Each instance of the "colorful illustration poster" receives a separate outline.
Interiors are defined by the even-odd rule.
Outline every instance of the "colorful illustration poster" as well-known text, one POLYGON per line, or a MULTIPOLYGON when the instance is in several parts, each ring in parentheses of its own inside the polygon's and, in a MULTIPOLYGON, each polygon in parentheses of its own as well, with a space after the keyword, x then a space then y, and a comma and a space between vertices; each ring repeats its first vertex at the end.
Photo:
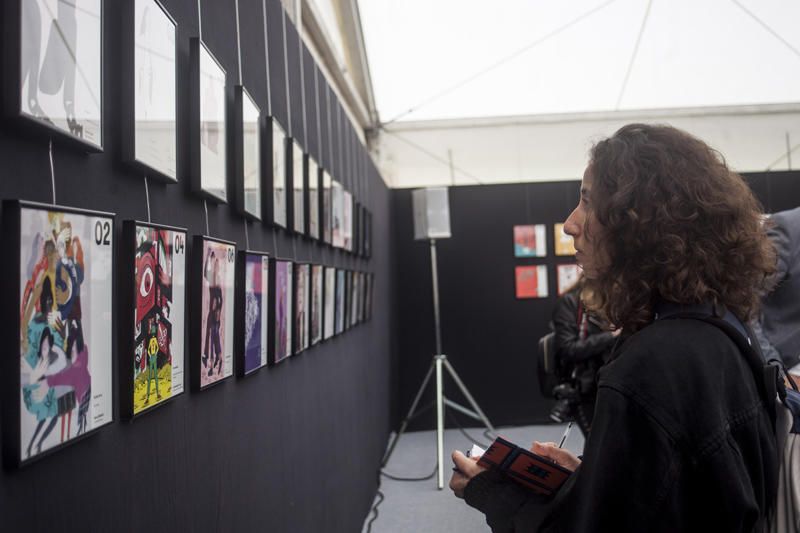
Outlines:
POLYGON ((20 100, 22 113, 42 123, 95 146, 102 147, 102 37, 102 0, 85 0, 78 2, 47 0, 25 0, 21 3, 21 51, 20 61, 21 73, 20 100))
POLYGON ((343 332, 345 327, 345 288, 346 271, 337 268, 336 275, 335 313, 335 323, 334 334, 337 335, 343 332))
POLYGON ((248 253, 245 258, 244 317, 244 373, 247 374, 267 365, 268 340, 268 303, 269 259, 266 255, 248 253))
POLYGON ((311 310, 310 317, 311 321, 310 328, 310 344, 314 345, 321 341, 322 337, 323 313, 323 265, 312 265, 311 270, 311 310))
POLYGON ((292 311, 293 307, 292 261, 275 260, 275 349, 274 362, 278 363, 292 354, 292 311))
POLYGON ((320 239, 319 200, 319 168, 316 161, 313 157, 308 156, 307 161, 308 194, 309 198, 308 203, 309 211, 308 215, 309 219, 309 236, 314 239, 320 239))
POLYGON ((20 463, 28 460, 112 421, 112 300, 113 218, 23 206, 20 211, 20 263, 19 296, 20 329, 18 333, 20 345, 20 463))
POLYGON ((517 225, 513 227, 514 245, 514 253, 515 257, 545 257, 547 253, 546 250, 546 228, 544 224, 538 224, 536 225, 517 225))
POLYGON ((558 223, 554 225, 555 256, 574 256, 576 252, 574 245, 573 238, 564 232, 564 223, 558 223))
POLYGON ((577 264, 561 264, 557 266, 557 285, 558 295, 561 296, 571 288, 578 281, 581 270, 577 264))
POLYGON ((546 265, 534 265, 530 266, 518 266, 515 268, 516 288, 516 297, 519 299, 536 298, 546 298, 548 295, 548 282, 547 269, 546 265))
POLYGON ((308 348, 309 344, 308 317, 309 312, 310 286, 310 265, 306 264, 295 264, 295 279, 296 285, 295 298, 295 353, 299 353, 308 348))
POLYGON ((324 309, 323 332, 323 338, 326 340, 334 336, 335 332, 336 272, 335 267, 329 267, 325 266, 324 293, 324 309))
POLYGON ((286 174, 287 160, 285 152, 285 131, 273 116, 271 121, 272 127, 272 195, 273 223, 282 227, 287 227, 288 220, 287 213, 286 180, 286 174))
POLYGON ((184 389, 184 335, 186 276, 186 232, 141 225, 137 225, 135 230, 136 240, 135 265, 134 355, 133 382, 133 415, 138 414, 170 398, 181 394, 184 389))
POLYGON ((232 375, 233 369, 233 346, 235 259, 236 253, 234 245, 206 239, 203 242, 203 258, 201 308, 201 351, 200 384, 201 388, 205 387, 232 375))

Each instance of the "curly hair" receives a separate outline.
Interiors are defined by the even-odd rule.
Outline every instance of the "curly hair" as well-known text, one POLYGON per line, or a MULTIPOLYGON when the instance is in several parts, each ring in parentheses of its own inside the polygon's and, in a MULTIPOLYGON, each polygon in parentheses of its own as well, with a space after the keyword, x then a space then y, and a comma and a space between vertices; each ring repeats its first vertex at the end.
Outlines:
POLYGON ((596 239, 608 255, 608 265, 595 279, 586 282, 595 293, 595 308, 612 323, 630 333, 639 330, 653 319, 655 303, 660 300, 684 304, 711 303, 715 310, 728 309, 742 320, 750 320, 758 309, 761 292, 776 264, 775 252, 762 226, 762 208, 741 176, 731 171, 720 154, 699 139, 671 126, 629 124, 591 149, 590 172, 593 178, 590 199, 593 213, 601 228, 596 239))

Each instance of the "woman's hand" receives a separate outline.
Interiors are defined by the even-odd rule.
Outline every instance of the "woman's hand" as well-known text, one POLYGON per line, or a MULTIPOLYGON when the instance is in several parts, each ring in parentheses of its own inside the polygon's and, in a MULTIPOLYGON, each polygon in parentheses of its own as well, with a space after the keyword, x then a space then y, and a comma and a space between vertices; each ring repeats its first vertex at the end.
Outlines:
POLYGON ((542 456, 571 471, 575 471, 582 461, 577 457, 566 449, 560 448, 553 442, 541 443, 535 440, 530 450, 536 454, 542 456))
POLYGON ((457 450, 450 455, 457 470, 454 469, 449 485, 457 498, 464 498, 464 491, 468 483, 473 477, 486 470, 477 464, 477 458, 468 458, 461 452, 457 450))

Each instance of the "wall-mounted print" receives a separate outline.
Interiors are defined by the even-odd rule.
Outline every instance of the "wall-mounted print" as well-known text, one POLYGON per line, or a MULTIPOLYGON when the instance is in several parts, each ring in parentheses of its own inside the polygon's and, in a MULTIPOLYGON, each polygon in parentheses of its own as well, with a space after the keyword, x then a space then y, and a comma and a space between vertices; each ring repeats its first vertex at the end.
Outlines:
POLYGON ((307 209, 308 229, 307 233, 310 238, 315 239, 320 239, 321 228, 320 221, 320 170, 316 161, 312 156, 306 154, 305 169, 306 189, 308 193, 307 209))
POLYGON ((324 305, 323 328, 323 339, 327 340, 335 335, 335 315, 336 293, 336 268, 327 266, 326 265, 324 273, 324 305))
POLYGON ((233 119, 232 132, 232 164, 234 177, 236 206, 239 212, 250 219, 260 220, 262 216, 262 211, 261 207, 262 195, 261 185, 262 181, 262 128, 261 111, 250 93, 242 85, 235 85, 232 112, 233 119))
POLYGON ((533 265, 531 266, 519 266, 515 267, 516 290, 516 296, 518 299, 539 298, 548 298, 548 278, 546 265, 533 265))
POLYGON ((346 251, 353 252, 353 198, 351 193, 345 190, 343 194, 342 229, 342 246, 346 251))
POLYGON ((103 148, 103 0, 84 0, 78 2, 47 0, 4 1, 7 17, 4 29, 9 67, 5 72, 10 78, 8 105, 10 114, 36 126, 47 135, 55 135, 90 152, 100 152, 103 148))
POLYGON ((345 286, 343 299, 344 311, 344 323, 343 327, 345 331, 352 327, 352 318, 353 316, 351 312, 352 300, 353 272, 348 270, 349 271, 345 271, 345 286))
POLYGON ((7 200, 3 204, 4 225, 3 306, 5 349, 3 372, 5 379, 3 402, 5 457, 11 467, 26 463, 100 428, 113 421, 112 362, 113 277, 114 215, 55 206, 7 200))
POLYGON ((185 372, 185 339, 187 234, 185 229, 157 225, 144 222, 124 221, 123 228, 124 257, 122 269, 124 282, 121 296, 122 322, 126 331, 122 336, 120 374, 122 415, 127 418, 141 414, 183 393, 185 372))
POLYGON ((366 283, 364 304, 365 308, 364 315, 365 321, 369 321, 372 316, 372 304, 374 288, 374 273, 368 273, 365 278, 366 283))
POLYGON ((305 350, 309 347, 309 320, 310 286, 311 281, 310 274, 310 265, 306 263, 295 263, 295 282, 296 286, 295 293, 294 332, 295 348, 294 352, 299 353, 305 350))
POLYGON ((295 233, 302 234, 306 234, 305 191, 304 168, 305 155, 303 148, 299 143, 298 139, 290 137, 289 141, 290 147, 288 150, 287 157, 291 163, 287 172, 292 191, 291 197, 292 207, 292 228, 295 233))
POLYGON ((263 147, 266 157, 265 165, 268 173, 262 201, 267 213, 267 221, 276 226, 283 228, 288 228, 287 162, 286 156, 288 141, 285 130, 274 116, 266 118, 265 141, 263 147))
POLYGON ((293 265, 292 261, 275 259, 271 264, 270 291, 274 296, 274 312, 270 330, 271 342, 270 362, 275 365, 292 355, 292 335, 293 311, 293 265))
POLYGON ((364 245, 364 258, 371 258, 372 246, 372 213, 368 210, 365 209, 364 236, 363 235, 364 245))
POLYGON ((574 245, 573 238, 564 232, 564 223, 554 224, 554 233, 555 255, 560 256, 574 256, 576 252, 574 245))
POLYGON ((332 185, 333 181, 327 169, 322 169, 322 235, 323 241, 327 244, 332 245, 333 241, 332 236, 332 208, 332 185))
POLYGON ((364 315, 365 309, 364 305, 364 301, 366 289, 366 279, 367 275, 362 272, 358 272, 358 285, 357 316, 357 323, 363 323, 365 318, 364 315))
POLYGON ((310 345, 315 345, 322 340, 323 316, 323 295, 324 277, 323 266, 318 264, 311 265, 311 294, 310 317, 310 345))
POLYGON ((125 160, 134 164, 149 176, 169 182, 177 182, 177 151, 176 22, 165 9, 159 0, 135 0, 120 4, 125 22, 123 41, 124 59, 122 97, 124 102, 134 105, 123 105, 123 147, 125 160))
POLYGON ((190 101, 190 173, 194 191, 217 202, 227 202, 227 144, 226 115, 226 72, 205 44, 197 38, 191 38, 190 43, 190 60, 193 83, 190 101))
POLYGON ((576 264, 559 264, 557 267, 557 287, 558 295, 560 296, 567 292, 579 279, 581 271, 580 267, 576 264))
POLYGON ((351 272, 350 275, 351 278, 349 296, 349 316, 350 328, 358 324, 359 292, 359 272, 351 272))
POLYGON ((514 253, 515 257, 545 257, 547 253, 546 250, 546 226, 543 224, 535 225, 516 225, 513 227, 514 247, 514 253))
POLYGON ((336 248, 343 248, 344 244, 344 227, 343 223, 344 209, 344 190, 342 186, 338 181, 332 180, 331 185, 331 224, 332 246, 336 248))
POLYGON ((194 286, 190 335, 193 343, 191 369, 193 388, 202 389, 220 382, 233 374, 234 328, 234 295, 236 260, 236 243, 199 235, 194 237, 192 253, 195 261, 194 286))
POLYGON ((237 369, 238 375, 248 375, 267 365, 269 346, 268 328, 269 312, 269 258, 267 254, 248 250, 239 253, 236 285, 237 289, 236 322, 235 333, 236 337, 237 369))
POLYGON ((335 326, 334 331, 334 335, 339 335, 345 330, 345 296, 346 288, 345 284, 346 276, 346 272, 341 269, 336 269, 335 305, 335 315, 334 320, 335 326))

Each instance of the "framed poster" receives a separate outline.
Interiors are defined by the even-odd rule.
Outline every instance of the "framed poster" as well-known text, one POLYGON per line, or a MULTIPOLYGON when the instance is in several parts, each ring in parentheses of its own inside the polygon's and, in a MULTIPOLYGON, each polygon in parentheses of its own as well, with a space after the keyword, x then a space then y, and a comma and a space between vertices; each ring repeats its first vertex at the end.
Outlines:
POLYGON ((554 224, 554 233, 555 255, 560 256, 574 256, 576 252, 574 245, 573 238, 564 232, 564 223, 554 224))
POLYGON ((249 219, 260 220, 262 215, 261 206, 262 195, 261 184, 262 155, 261 151, 262 139, 262 128, 261 111, 245 87, 235 84, 232 113, 233 118, 232 135, 232 161, 235 189, 236 206, 238 211, 249 219))
POLYGON ((234 327, 234 290, 236 263, 236 247, 235 243, 206 236, 196 235, 193 241, 193 250, 195 265, 193 285, 195 290, 190 321, 190 334, 193 344, 192 353, 194 358, 190 366, 193 386, 197 390, 201 390, 220 382, 233 374, 234 327))
POLYGON ((270 293, 274 295, 274 311, 273 318, 270 322, 270 352, 269 359, 272 364, 277 364, 292 355, 293 290, 293 262, 288 260, 274 259, 271 264, 270 271, 270 293))
POLYGON ((544 224, 538 224, 536 225, 516 225, 513 227, 514 247, 514 257, 544 257, 547 255, 546 248, 546 233, 544 224))
POLYGON ((322 235, 323 241, 327 244, 332 245, 332 219, 332 185, 333 181, 330 175, 326 169, 322 169, 321 173, 322 181, 322 235))
POLYGON ((309 347, 309 320, 310 286, 311 281, 310 274, 310 265, 306 263, 295 263, 294 267, 295 275, 295 297, 294 330, 293 338, 295 342, 294 351, 297 354, 305 350, 309 347))
POLYGON ((311 238, 316 240, 320 239, 321 226, 320 221, 320 170, 316 161, 312 156, 305 154, 304 177, 306 182, 307 198, 307 235, 311 238))
POLYGON ((265 166, 268 172, 262 203, 266 209, 267 221, 276 226, 284 228, 288 228, 287 164, 287 159, 286 155, 288 142, 284 129, 275 117, 271 116, 266 118, 265 141, 263 147, 267 160, 265 166))
POLYGON ((532 265, 530 266, 519 266, 515 267, 516 290, 516 299, 540 298, 544 298, 548 297, 548 286, 547 265, 532 265))
POLYGON ((84 0, 79 3, 53 0, 21 0, 4 2, 6 22, 4 26, 6 55, 9 65, 5 72, 11 79, 6 82, 8 112, 10 116, 22 119, 22 123, 32 125, 47 136, 56 136, 89 152, 101 152, 103 148, 103 0, 84 0))
POLYGON ((351 311, 352 299, 352 283, 353 279, 352 272, 346 269, 345 274, 345 280, 343 300, 344 310, 343 329, 348 330, 352 325, 352 315, 351 311))
POLYGON ((372 215, 369 210, 365 209, 364 236, 364 258, 371 258, 372 246, 372 215))
POLYGON ((558 295, 561 296, 576 284, 580 277, 581 269, 577 264, 559 264, 557 267, 557 287, 558 295))
POLYGON ((344 248, 344 227, 343 223, 344 209, 344 190, 342 186, 339 182, 332 180, 331 185, 331 224, 332 246, 336 248, 344 248))
POLYGON ((351 272, 350 274, 351 282, 350 280, 349 303, 349 318, 350 328, 358 324, 358 312, 359 290, 359 272, 351 272))
POLYGON ((267 365, 269 341, 268 331, 269 309, 269 257, 266 253, 247 250, 239 253, 236 285, 237 289, 236 322, 235 326, 237 362, 237 373, 241 376, 248 375, 267 365))
POLYGON ((323 330, 323 339, 326 340, 334 336, 335 332, 335 314, 336 292, 336 268, 327 266, 324 269, 324 301, 323 330))
POLYGON ((323 266, 318 264, 311 265, 311 293, 310 316, 310 343, 312 346, 317 344, 322 340, 323 316, 323 297, 324 275, 323 266))
POLYGON ((372 316, 372 303, 374 287, 374 273, 368 273, 365 277, 366 284, 365 291, 364 307, 365 307, 364 313, 364 317, 365 321, 369 321, 372 316))
POLYGON ((125 104, 123 108, 123 148, 125 160, 136 165, 149 176, 168 182, 177 182, 177 89, 176 82, 177 62, 176 23, 159 0, 135 0, 120 5, 125 23, 123 43, 124 60, 122 97, 125 104))
POLYGON ((358 274, 358 292, 357 315, 357 319, 358 323, 363 323, 365 318, 364 315, 365 308, 364 305, 364 301, 366 289, 366 273, 360 272, 358 274))
POLYGON ((290 163, 287 172, 292 191, 291 199, 292 207, 292 228, 295 233, 302 234, 306 234, 305 200, 306 202, 305 189, 305 181, 304 176, 306 168, 304 168, 305 156, 303 148, 299 143, 298 139, 294 138, 288 138, 287 159, 290 163))
POLYGON ((3 396, 4 449, 6 461, 11 466, 19 466, 56 450, 113 421, 112 331, 109 326, 113 319, 114 214, 8 200, 3 203, 5 260, 3 264, 3 314, 6 355, 3 359, 5 382, 3 396))
POLYGON ((334 335, 339 335, 345 330, 345 293, 346 289, 345 285, 346 273, 343 269, 336 269, 335 307, 335 314, 334 321, 335 325, 334 330, 334 335))
POLYGON ((353 252, 353 199, 352 195, 349 191, 343 190, 342 231, 342 246, 346 251, 353 252))
POLYGON ((190 95, 190 173, 194 191, 209 199, 223 203, 227 202, 227 141, 226 118, 226 72, 204 43, 198 38, 191 38, 190 43, 190 61, 193 85, 190 95))
POLYGON ((120 354, 121 411, 123 417, 130 418, 151 410, 184 392, 185 372, 185 342, 187 233, 185 229, 126 220, 123 224, 123 275, 121 300, 122 320, 126 333, 121 335, 120 354))

